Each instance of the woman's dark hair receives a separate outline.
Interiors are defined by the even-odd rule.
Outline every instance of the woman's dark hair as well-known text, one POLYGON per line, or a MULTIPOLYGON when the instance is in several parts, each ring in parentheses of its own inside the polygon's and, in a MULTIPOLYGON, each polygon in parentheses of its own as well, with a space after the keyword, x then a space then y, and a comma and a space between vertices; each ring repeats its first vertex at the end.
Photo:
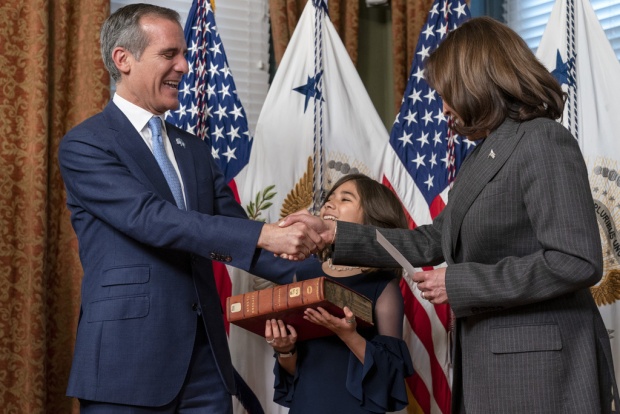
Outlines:
POLYGON ((456 30, 452 31, 427 60, 425 68, 425 77, 428 82, 454 111, 462 122, 456 122, 452 129, 462 135, 472 137, 481 137, 494 130, 508 117, 517 121, 524 121, 540 117, 559 119, 563 114, 565 94, 556 80, 538 60, 520 36, 507 26, 489 17, 478 17, 465 22, 456 30))

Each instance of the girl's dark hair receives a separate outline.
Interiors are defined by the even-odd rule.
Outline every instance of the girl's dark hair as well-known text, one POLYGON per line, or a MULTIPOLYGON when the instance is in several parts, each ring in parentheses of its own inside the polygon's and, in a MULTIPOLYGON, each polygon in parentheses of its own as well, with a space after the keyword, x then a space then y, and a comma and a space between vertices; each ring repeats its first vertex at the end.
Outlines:
POLYGON ((465 22, 457 29, 452 31, 427 60, 425 68, 425 78, 459 117, 462 122, 456 122, 453 128, 459 134, 471 137, 481 137, 494 130, 508 117, 517 121, 524 121, 539 117, 558 119, 563 115, 565 94, 556 80, 538 60, 520 36, 507 26, 489 17, 478 17, 465 22))
POLYGON ((399 200, 391 190, 377 181, 363 174, 356 173, 343 176, 335 183, 326 195, 323 204, 327 201, 336 189, 346 182, 353 181, 360 197, 360 202, 363 212, 364 221, 363 224, 386 228, 408 228, 408 223, 402 206, 399 200))
POLYGON ((337 188, 347 182, 352 181, 355 185, 360 198, 360 204, 363 211, 363 224, 386 228, 408 228, 408 222, 402 204, 396 195, 388 188, 377 181, 363 174, 356 174, 343 175, 333 186, 326 195, 323 204, 327 201, 337 188))

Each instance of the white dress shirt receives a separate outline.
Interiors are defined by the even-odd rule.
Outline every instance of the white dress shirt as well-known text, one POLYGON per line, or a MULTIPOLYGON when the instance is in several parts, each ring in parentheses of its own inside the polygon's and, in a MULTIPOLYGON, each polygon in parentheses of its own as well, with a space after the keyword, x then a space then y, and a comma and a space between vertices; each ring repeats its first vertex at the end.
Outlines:
POLYGON ((185 195, 183 180, 180 173, 169 138, 167 134, 166 127, 163 116, 155 115, 132 103, 115 93, 113 97, 113 102, 129 120, 130 122, 139 133, 150 150, 153 152, 152 134, 147 122, 154 116, 160 117, 162 121, 162 137, 166 153, 172 164, 179 178, 186 206, 187 202, 185 195))

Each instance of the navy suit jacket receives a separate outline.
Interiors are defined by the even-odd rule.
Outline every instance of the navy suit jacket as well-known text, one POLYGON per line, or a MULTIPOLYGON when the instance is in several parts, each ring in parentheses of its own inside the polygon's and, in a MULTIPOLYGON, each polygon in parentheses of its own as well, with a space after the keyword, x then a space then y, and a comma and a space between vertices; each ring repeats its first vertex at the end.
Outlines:
POLYGON ((78 237, 80 257, 84 272, 81 293, 81 309, 72 367, 67 394, 82 399, 134 405, 159 406, 170 402, 180 390, 189 367, 197 325, 197 313, 201 313, 223 382, 231 393, 235 393, 232 367, 221 307, 212 272, 212 260, 218 260, 279 283, 289 283, 292 278, 294 263, 275 258, 271 253, 257 249, 256 245, 263 223, 248 220, 217 167, 206 144, 198 138, 171 125, 166 125, 185 188, 187 212, 178 208, 157 162, 140 135, 112 101, 103 111, 69 131, 60 144, 59 161, 67 192, 67 201, 73 227, 78 237))

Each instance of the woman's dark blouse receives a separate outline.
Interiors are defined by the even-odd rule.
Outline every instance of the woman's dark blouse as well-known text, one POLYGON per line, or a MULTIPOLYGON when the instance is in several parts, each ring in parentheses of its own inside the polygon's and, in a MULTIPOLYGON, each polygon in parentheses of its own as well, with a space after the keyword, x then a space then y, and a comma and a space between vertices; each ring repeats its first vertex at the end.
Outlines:
MULTIPOLYGON (((275 388, 274 401, 290 408, 289 414, 331 414, 380 413, 399 410, 407 406, 407 394, 404 378, 414 372, 406 344, 401 339, 379 335, 376 326, 357 330, 367 341, 366 351, 363 365, 344 343, 336 335, 304 341, 297 343, 297 369, 294 377, 282 369, 276 360, 274 371, 275 377, 275 388)), ((328 277, 360 293, 373 301, 373 313, 376 322, 375 303, 387 285, 396 277, 392 271, 381 271, 339 278, 328 277)), ((297 281, 323 276, 321 263, 316 260, 310 259, 300 263, 296 276, 297 281)), ((401 310, 399 323, 402 324, 402 298, 399 294, 395 300, 400 300, 401 304, 395 303, 401 310)))

